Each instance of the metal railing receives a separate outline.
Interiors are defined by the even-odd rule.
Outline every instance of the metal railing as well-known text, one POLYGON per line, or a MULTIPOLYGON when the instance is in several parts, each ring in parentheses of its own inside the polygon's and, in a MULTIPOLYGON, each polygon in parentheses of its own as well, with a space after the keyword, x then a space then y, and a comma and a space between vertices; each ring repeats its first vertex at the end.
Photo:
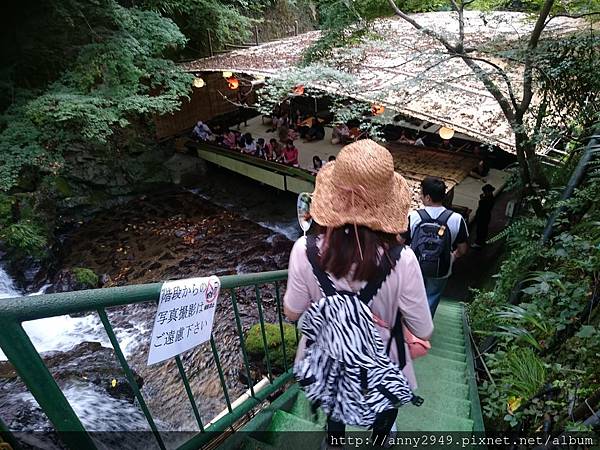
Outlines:
MULTIPOLYGON (((105 308, 148 302, 158 302, 162 283, 148 284, 6 299, 0 301, 0 347, 55 428, 62 441, 68 448, 80 450, 97 448, 96 444, 67 400, 23 328, 22 323, 27 321, 82 312, 97 312, 131 388, 160 448, 167 449, 164 442, 119 343, 105 308)), ((280 287, 287 278, 287 270, 252 274, 221 276, 221 298, 226 290, 230 295, 243 362, 250 388, 249 398, 233 408, 215 341, 211 335, 210 345, 227 408, 227 413, 206 426, 203 422, 183 365, 179 356, 174 358, 200 432, 180 446, 180 450, 199 448, 222 433, 292 378, 292 371, 288 365, 280 287), (237 288, 253 286, 268 374, 268 385, 258 392, 253 384, 243 328, 238 309, 237 288), (273 284, 283 357, 284 372, 274 378, 269 356, 260 286, 273 284)), ((0 421, 0 435, 6 436, 9 443, 15 441, 5 424, 0 421)))

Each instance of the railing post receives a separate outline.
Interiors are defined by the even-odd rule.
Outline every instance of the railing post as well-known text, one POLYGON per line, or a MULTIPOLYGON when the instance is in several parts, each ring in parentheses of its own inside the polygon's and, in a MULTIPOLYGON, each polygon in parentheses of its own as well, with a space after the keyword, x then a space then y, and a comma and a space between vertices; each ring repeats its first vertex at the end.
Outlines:
POLYGON ((70 449, 79 450, 96 449, 95 444, 75 413, 30 340, 20 323, 9 321, 0 320, 0 346, 10 362, 14 365, 17 372, 31 393, 54 426, 63 443, 70 449))
POLYGON ((259 29, 257 25, 254 26, 254 31, 255 45, 259 46, 259 29))
POLYGON ((298 20, 295 20, 294 25, 294 35, 297 36, 298 36, 299 32, 299 24, 298 20))

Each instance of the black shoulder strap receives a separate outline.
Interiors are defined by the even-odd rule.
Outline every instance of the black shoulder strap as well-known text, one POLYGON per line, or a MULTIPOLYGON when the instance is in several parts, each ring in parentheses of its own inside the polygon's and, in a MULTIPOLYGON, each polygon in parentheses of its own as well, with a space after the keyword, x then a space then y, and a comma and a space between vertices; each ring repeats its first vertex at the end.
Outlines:
POLYGON ((421 220, 421 222, 431 222, 432 220, 432 219, 428 212, 424 209, 418 209, 417 212, 421 220))
POLYGON ((307 243, 307 256, 314 273, 325 296, 335 295, 337 291, 329 277, 320 267, 318 261, 318 248, 316 242, 316 235, 310 235, 306 237, 307 243))
POLYGON ((358 294, 359 299, 364 303, 368 305, 380 288, 395 266, 401 255, 403 249, 403 245, 398 245, 391 248, 388 252, 392 265, 384 253, 384 256, 383 254, 381 270, 378 276, 364 287, 358 294))
POLYGON ((447 209, 446 209, 437 217, 436 222, 441 225, 446 225, 449 219, 452 215, 454 211, 447 209))

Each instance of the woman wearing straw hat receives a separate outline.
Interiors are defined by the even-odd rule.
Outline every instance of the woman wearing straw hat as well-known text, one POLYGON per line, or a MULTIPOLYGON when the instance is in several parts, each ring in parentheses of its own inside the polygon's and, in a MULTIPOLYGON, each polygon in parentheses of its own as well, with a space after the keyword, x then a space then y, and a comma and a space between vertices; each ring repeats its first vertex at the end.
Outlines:
MULTIPOLYGON (((413 251, 406 247, 399 247, 396 236, 407 229, 407 219, 411 196, 407 183, 400 174, 395 173, 392 156, 387 149, 370 140, 362 140, 346 146, 341 150, 336 160, 328 163, 318 172, 310 210, 313 220, 319 225, 319 235, 315 238, 300 238, 295 244, 290 255, 288 280, 284 301, 285 314, 291 320, 297 320, 315 303, 323 300, 325 290, 317 279, 318 270, 325 273, 336 291, 357 293, 365 290, 379 277, 379 282, 369 303, 372 319, 392 361, 399 365, 411 388, 416 388, 416 381, 409 352, 400 337, 401 344, 392 345, 392 332, 397 336, 395 324, 402 322, 417 338, 428 339, 433 328, 420 268, 413 251), (388 266, 388 275, 382 274, 383 266, 388 266)), ((373 434, 387 436, 395 420, 398 410, 391 408, 375 415, 373 434)), ((335 438, 344 437, 345 424, 337 418, 334 405, 328 412, 328 446, 334 449, 335 438)), ((302 361, 305 353, 306 341, 304 336, 298 347, 296 362, 302 361)))

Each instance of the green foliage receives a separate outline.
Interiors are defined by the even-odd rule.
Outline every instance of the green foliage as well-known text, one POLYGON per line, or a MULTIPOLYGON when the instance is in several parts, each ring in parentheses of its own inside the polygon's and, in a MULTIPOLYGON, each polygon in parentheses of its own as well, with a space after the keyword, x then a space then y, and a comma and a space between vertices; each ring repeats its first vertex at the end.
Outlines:
POLYGON ((133 118, 171 112, 178 108, 182 97, 189 94, 192 76, 184 73, 163 55, 185 44, 186 39, 173 22, 154 12, 120 6, 116 1, 109 0, 102 3, 69 1, 50 13, 61 16, 63 21, 79 19, 83 3, 91 37, 88 42, 71 44, 72 59, 59 76, 41 91, 17 90, 11 105, 0 119, 0 152, 4 157, 0 167, 0 189, 7 190, 14 186, 23 168, 32 167, 45 173, 58 174, 62 167, 62 155, 77 142, 84 141, 106 143, 116 127, 126 127, 133 118))
POLYGON ((289 71, 276 78, 269 79, 257 93, 258 100, 256 106, 261 113, 269 115, 277 105, 292 101, 294 94, 292 94, 293 88, 298 85, 305 85, 305 95, 315 98, 325 98, 329 101, 328 110, 333 116, 335 121, 347 122, 353 119, 360 121, 360 129, 370 137, 374 139, 383 139, 381 128, 384 124, 391 122, 392 116, 388 114, 373 116, 371 109, 372 103, 383 102, 388 93, 384 91, 379 92, 368 101, 357 100, 352 97, 361 97, 362 87, 351 74, 319 64, 313 64, 289 71), (322 89, 314 88, 315 85, 324 87, 322 89))
POLYGON ((564 212, 556 220, 556 233, 548 246, 540 245, 540 236, 544 223, 536 219, 521 218, 504 233, 509 248, 508 255, 502 265, 492 291, 475 291, 475 298, 468 308, 473 330, 479 335, 495 335, 498 339, 496 347, 484 357, 493 377, 482 383, 480 389, 484 413, 491 426, 498 430, 520 424, 526 432, 533 433, 540 427, 543 416, 548 414, 554 422, 566 423, 567 406, 574 395, 579 399, 584 398, 600 386, 597 376, 597 361, 600 356, 600 311, 597 306, 592 310, 593 301, 599 289, 598 278, 600 271, 600 236, 597 225, 600 220, 600 206, 597 201, 600 187, 600 177, 595 175, 596 164, 592 163, 587 177, 571 199, 559 202, 556 195, 549 195, 545 206, 550 210, 562 205, 564 212), (509 295, 515 284, 521 282, 521 301, 518 306, 508 304, 509 295), (554 395, 539 394, 541 386, 550 385, 555 391, 554 395))
POLYGON ((226 43, 240 43, 240 41, 248 41, 252 34, 252 28, 255 21, 248 15, 254 13, 260 13, 268 2, 262 1, 251 2, 243 1, 197 0, 144 0, 142 3, 143 7, 156 11, 165 16, 172 18, 189 40, 188 49, 196 56, 199 50, 208 55, 208 32, 211 36, 212 44, 214 49, 223 48, 226 43))
POLYGON ((77 267, 72 269, 72 272, 75 278, 76 282, 86 288, 94 288, 98 287, 99 281, 99 277, 91 270, 87 268, 81 268, 77 267))
POLYGON ((370 24, 372 20, 381 17, 390 16, 393 12, 387 0, 320 0, 316 4, 323 36, 304 53, 305 64, 313 64, 331 56, 334 49, 339 47, 351 45, 358 42, 370 33, 370 24))
POLYGON ((0 233, 0 239, 3 240, 5 245, 10 252, 15 252, 19 254, 31 255, 37 257, 43 257, 47 255, 47 239, 45 235, 45 231, 38 225, 28 221, 12 224, 4 228, 0 233))
POLYGON ((526 399, 531 399, 539 392, 546 381, 546 369, 541 359, 536 355, 532 349, 526 348, 522 349, 517 349, 507 355, 506 362, 506 376, 504 380, 508 385, 508 392, 510 396, 520 397, 526 399))
MULTIPOLYGON (((284 363, 283 348, 279 324, 266 323, 264 324, 269 357, 272 369, 281 372, 284 370, 284 363)), ((246 336, 246 343, 248 354, 252 357, 261 360, 266 365, 266 357, 263 342, 260 324, 255 324, 249 330, 246 336)), ((292 324, 283 323, 286 358, 288 367, 292 366, 294 359, 297 346, 295 328, 292 324)))

